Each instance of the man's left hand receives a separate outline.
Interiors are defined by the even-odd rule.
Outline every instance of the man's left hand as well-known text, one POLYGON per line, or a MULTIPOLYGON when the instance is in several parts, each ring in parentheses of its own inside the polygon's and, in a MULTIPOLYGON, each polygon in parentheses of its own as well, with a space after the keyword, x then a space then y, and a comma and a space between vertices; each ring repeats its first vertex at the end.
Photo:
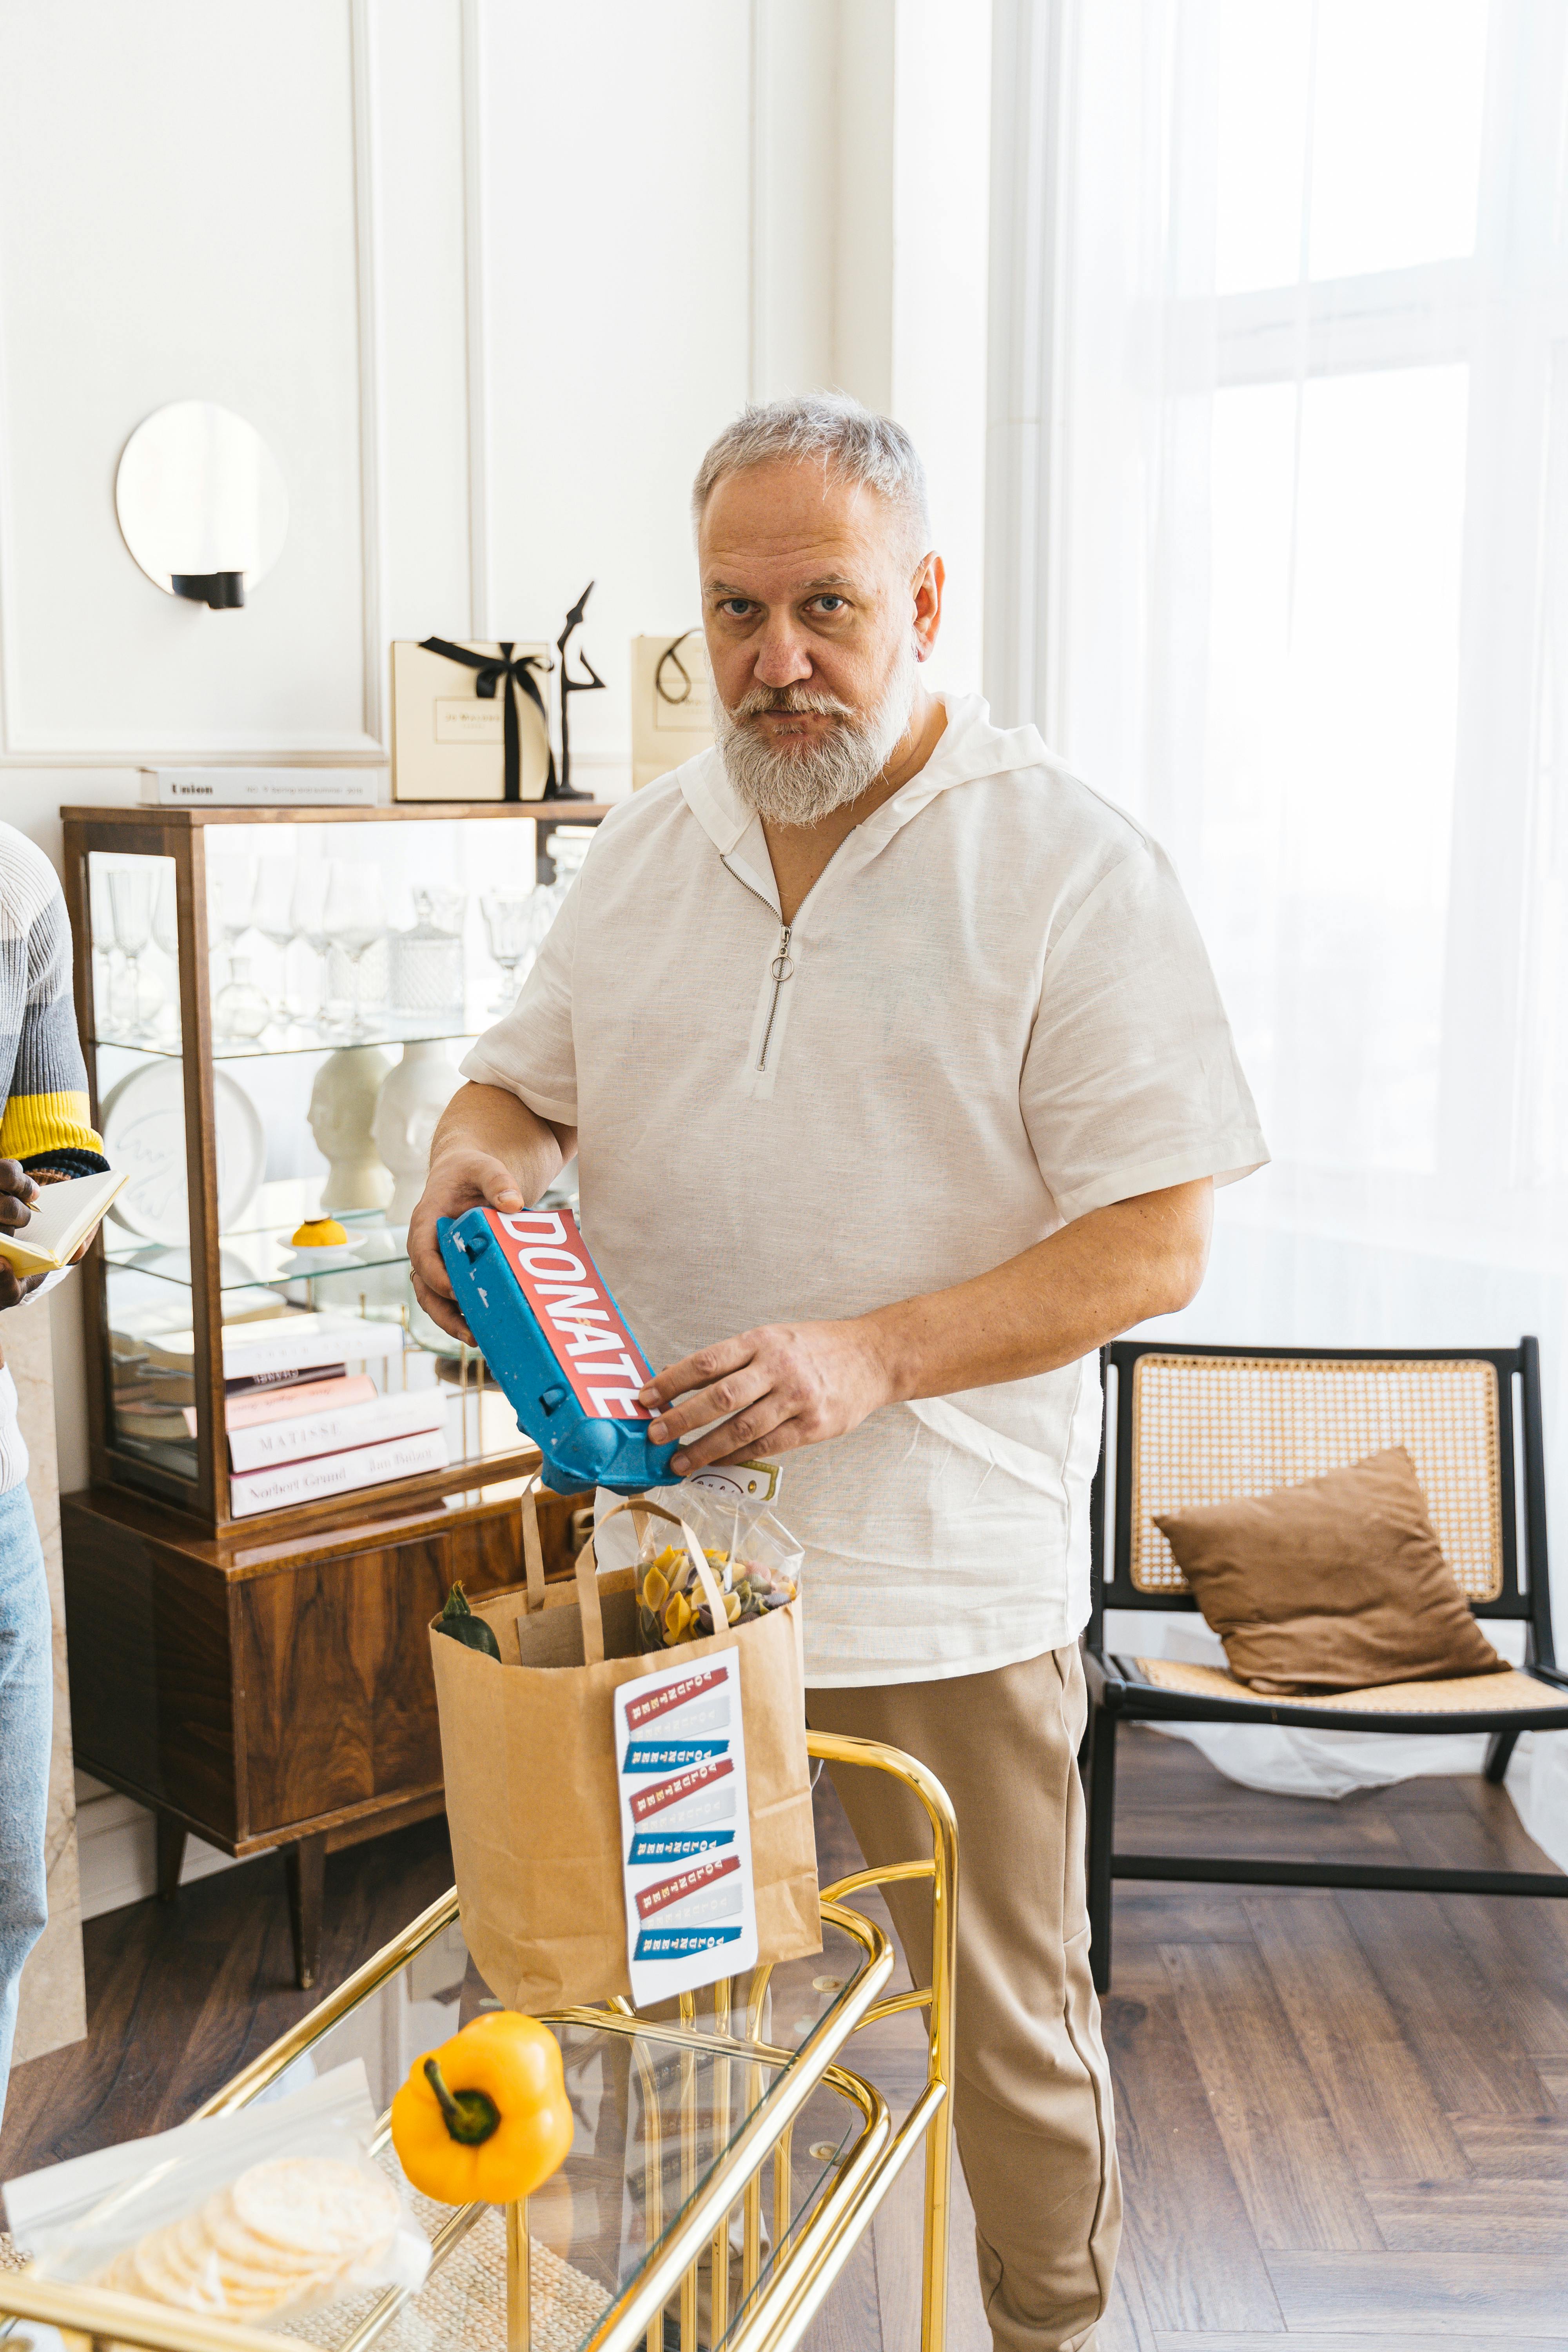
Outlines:
POLYGON ((847 1433, 893 1395, 871 1326, 866 1321, 843 1320, 762 1327, 701 1350, 664 1370, 639 1393, 643 1408, 658 1413, 647 1434, 656 1445, 679 1439, 712 1422, 719 1423, 675 1456, 671 1467, 680 1475, 711 1465, 741 1462, 763 1454, 769 1456, 847 1433))

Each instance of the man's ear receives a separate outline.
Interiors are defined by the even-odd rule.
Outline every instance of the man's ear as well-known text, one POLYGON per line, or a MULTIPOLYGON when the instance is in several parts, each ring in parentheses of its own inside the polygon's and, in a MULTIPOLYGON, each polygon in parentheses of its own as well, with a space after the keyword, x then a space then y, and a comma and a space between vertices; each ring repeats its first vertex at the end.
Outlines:
POLYGON ((932 551, 923 557, 913 577, 913 633, 917 658, 921 661, 929 658, 934 648, 940 627, 943 590, 945 583, 945 568, 941 555, 932 551))

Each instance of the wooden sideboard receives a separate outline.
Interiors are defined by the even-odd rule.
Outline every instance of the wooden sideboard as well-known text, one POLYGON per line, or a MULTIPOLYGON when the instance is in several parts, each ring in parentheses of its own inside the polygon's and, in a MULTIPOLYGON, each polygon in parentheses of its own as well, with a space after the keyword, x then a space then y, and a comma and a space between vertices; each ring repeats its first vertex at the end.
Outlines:
MULTIPOLYGON (((375 1496, 345 1498, 338 1523, 271 1542, 208 1535, 177 1511, 113 1486, 92 1487, 60 1499, 76 1761, 156 1813, 159 1894, 174 1898, 189 1832, 236 1857, 284 1848, 298 1983, 311 1986, 320 1958, 325 1854, 442 1810, 442 1764, 426 1627, 456 1580, 475 1596, 523 1580, 519 1480, 463 1496, 375 1509, 375 1496)), ((589 1499, 540 1495, 539 1511, 547 1576, 572 1574, 571 1513, 589 1499)))

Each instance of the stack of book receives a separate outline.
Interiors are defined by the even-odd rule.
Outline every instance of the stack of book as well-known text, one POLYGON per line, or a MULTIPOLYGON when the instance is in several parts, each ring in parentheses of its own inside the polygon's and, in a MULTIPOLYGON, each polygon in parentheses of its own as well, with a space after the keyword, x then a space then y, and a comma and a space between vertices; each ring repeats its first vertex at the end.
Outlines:
MULTIPOLYGON (((379 1361, 384 1377, 408 1344, 402 1324, 300 1312, 229 1324, 223 1334, 226 1437, 231 1474, 231 1509, 237 1518, 446 1466, 449 1464, 442 1391, 436 1383, 416 1390, 381 1388, 368 1367, 379 1361)), ((138 1341, 136 1370, 159 1400, 136 1408, 129 1395, 118 1411, 121 1430, 150 1439, 195 1438, 198 1412, 190 1385, 194 1364, 194 1334, 177 1331, 138 1341)))

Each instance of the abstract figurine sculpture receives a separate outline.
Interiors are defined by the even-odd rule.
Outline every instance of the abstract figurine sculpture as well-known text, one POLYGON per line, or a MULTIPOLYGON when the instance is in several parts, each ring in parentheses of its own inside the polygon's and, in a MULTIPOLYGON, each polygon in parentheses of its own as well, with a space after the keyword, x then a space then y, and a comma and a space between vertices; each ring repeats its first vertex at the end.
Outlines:
POLYGON ((572 694, 604 688, 605 683, 597 674, 584 654, 577 656, 587 676, 580 679, 570 676, 567 656, 568 642, 582 624, 584 610, 595 583, 591 581, 567 615, 563 630, 556 642, 560 661, 560 717, 561 757, 558 781, 552 778, 547 784, 543 797, 547 800, 592 800, 594 794, 573 788, 570 779, 569 714, 572 694))

